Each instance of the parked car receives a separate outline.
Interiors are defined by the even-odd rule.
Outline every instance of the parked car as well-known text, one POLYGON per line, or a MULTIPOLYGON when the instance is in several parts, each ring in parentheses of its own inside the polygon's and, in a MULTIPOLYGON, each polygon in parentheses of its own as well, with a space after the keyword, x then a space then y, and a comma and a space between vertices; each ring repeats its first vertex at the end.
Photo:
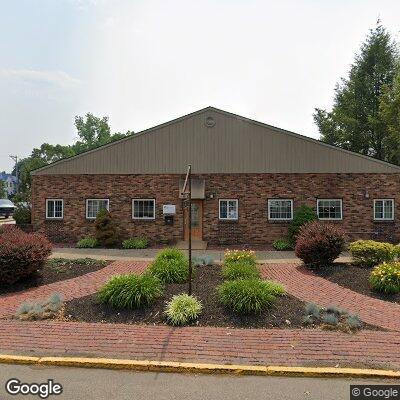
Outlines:
POLYGON ((15 206, 10 200, 6 199, 0 199, 0 216, 4 216, 6 218, 12 216, 16 207, 15 206))

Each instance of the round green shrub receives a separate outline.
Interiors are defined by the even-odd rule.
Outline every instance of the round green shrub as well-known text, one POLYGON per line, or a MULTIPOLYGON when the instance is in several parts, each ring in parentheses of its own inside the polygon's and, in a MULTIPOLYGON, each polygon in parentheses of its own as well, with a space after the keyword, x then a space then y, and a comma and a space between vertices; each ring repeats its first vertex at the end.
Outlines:
POLYGON ((197 319, 202 309, 202 305, 200 301, 193 296, 186 294, 180 294, 172 297, 171 301, 167 303, 165 313, 170 324, 178 326, 186 325, 191 322, 197 319))
POLYGON ((183 283, 187 281, 189 272, 189 264, 187 259, 181 251, 177 249, 165 249, 158 253, 157 258, 150 264, 149 272, 156 277, 163 283, 183 283))
POLYGON ((295 249, 295 254, 307 265, 318 267, 328 266, 331 265, 344 249, 345 239, 343 230, 337 226, 332 224, 328 224, 318 221, 314 221, 308 223, 301 228, 297 238, 295 249))
POLYGON ((379 292, 387 294, 393 294, 400 293, 400 262, 392 262, 390 263, 383 263, 374 267, 370 274, 369 281, 373 289, 379 292))
POLYGON ((239 279, 241 280, 226 281, 217 288, 220 301, 225 306, 240 314, 253 314, 262 312, 264 309, 274 301, 277 295, 277 283, 271 284, 270 282, 257 279, 239 279))
POLYGON ((92 237, 87 237, 80 239, 77 244, 77 247, 80 248, 94 248, 98 246, 98 242, 96 238, 92 237))
POLYGON ((131 238, 123 241, 122 243, 122 247, 125 249, 144 249, 148 247, 148 243, 149 243, 148 239, 145 237, 134 237, 136 238, 131 238))
POLYGON ((384 262, 389 262, 394 261, 398 254, 398 247, 389 243, 373 241, 374 240, 358 240, 349 244, 348 249, 352 257, 354 264, 364 266, 369 268, 384 262))
POLYGON ((291 241, 289 239, 281 238, 282 239, 278 239, 273 242, 272 245, 275 250, 282 251, 289 250, 293 250, 293 245, 291 241))
POLYGON ((222 272, 223 277, 225 280, 246 279, 255 279, 260 278, 260 272, 256 264, 245 262, 232 262, 227 265, 223 265, 222 272))
POLYGON ((121 275, 112 277, 100 290, 98 294, 99 300, 103 303, 108 304, 116 308, 126 308, 133 309, 147 306, 153 303, 156 299, 162 295, 163 291, 163 286, 159 279, 147 273, 140 275, 133 274, 127 275, 121 275))
POLYGON ((31 211, 30 207, 26 206, 18 206, 15 210, 13 214, 13 218, 15 221, 17 225, 28 224, 32 223, 31 222, 31 211))

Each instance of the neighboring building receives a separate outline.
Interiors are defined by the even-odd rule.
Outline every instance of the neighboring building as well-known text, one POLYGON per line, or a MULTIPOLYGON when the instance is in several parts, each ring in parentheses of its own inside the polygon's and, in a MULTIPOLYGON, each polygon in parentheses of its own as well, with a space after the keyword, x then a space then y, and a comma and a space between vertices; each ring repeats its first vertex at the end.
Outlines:
POLYGON ((124 237, 144 235, 155 241, 175 241, 187 238, 188 230, 180 189, 188 164, 192 164, 194 200, 192 210, 193 236, 213 244, 233 243, 255 245, 268 244, 287 233, 288 224, 293 216, 293 210, 304 203, 313 207, 321 220, 338 224, 346 230, 350 239, 369 238, 396 240, 400 239, 400 167, 325 144, 319 141, 213 108, 209 107, 204 109, 68 159, 61 160, 33 172, 32 199, 33 208, 32 217, 35 229, 46 233, 53 240, 75 240, 94 232, 93 220, 100 208, 107 207, 117 222, 124 237), (172 213, 173 218, 166 218, 162 211, 172 213))
POLYGON ((15 194, 17 189, 17 178, 14 176, 3 171, 4 172, 0 172, 0 180, 1 180, 5 182, 5 188, 8 196, 15 194))

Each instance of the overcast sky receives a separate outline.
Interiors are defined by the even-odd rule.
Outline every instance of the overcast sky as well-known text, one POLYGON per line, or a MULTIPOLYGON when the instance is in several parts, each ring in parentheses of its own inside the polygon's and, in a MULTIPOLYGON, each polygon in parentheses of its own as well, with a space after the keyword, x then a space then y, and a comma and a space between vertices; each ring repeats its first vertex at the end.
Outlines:
POLYGON ((109 115, 112 131, 142 130, 210 105, 315 138, 319 136, 311 114, 315 107, 331 108, 334 85, 346 72, 369 29, 375 26, 378 16, 395 38, 399 40, 400 0, 212 0, 208 1, 174 0, 0 0, 0 170, 11 170, 12 164, 9 154, 26 157, 34 147, 46 142, 53 144, 69 144, 75 140, 74 117, 90 111, 99 116, 109 115))

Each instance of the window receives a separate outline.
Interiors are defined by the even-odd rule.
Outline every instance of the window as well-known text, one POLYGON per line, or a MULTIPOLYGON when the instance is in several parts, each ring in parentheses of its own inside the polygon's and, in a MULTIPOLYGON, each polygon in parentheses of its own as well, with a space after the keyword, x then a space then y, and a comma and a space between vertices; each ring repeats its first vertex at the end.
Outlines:
POLYGON ((234 199, 223 199, 219 200, 219 219, 222 220, 237 220, 238 218, 238 200, 234 199))
POLYGON ((89 219, 94 219, 96 218, 99 211, 104 208, 108 210, 109 210, 109 199, 87 199, 86 202, 86 218, 89 219))
POLYGON ((342 220, 342 199, 317 199, 317 214, 319 219, 324 220, 342 220))
POLYGON ((46 218, 49 219, 62 219, 63 217, 63 200, 61 199, 47 199, 46 202, 46 218))
POLYGON ((374 202, 374 220, 393 220, 394 218, 394 200, 392 199, 375 199, 374 202))
POLYGON ((133 219, 155 219, 155 200, 153 199, 133 199, 132 201, 133 215, 133 219))
POLYGON ((268 220, 291 220, 293 217, 293 200, 287 199, 268 199, 268 220))

